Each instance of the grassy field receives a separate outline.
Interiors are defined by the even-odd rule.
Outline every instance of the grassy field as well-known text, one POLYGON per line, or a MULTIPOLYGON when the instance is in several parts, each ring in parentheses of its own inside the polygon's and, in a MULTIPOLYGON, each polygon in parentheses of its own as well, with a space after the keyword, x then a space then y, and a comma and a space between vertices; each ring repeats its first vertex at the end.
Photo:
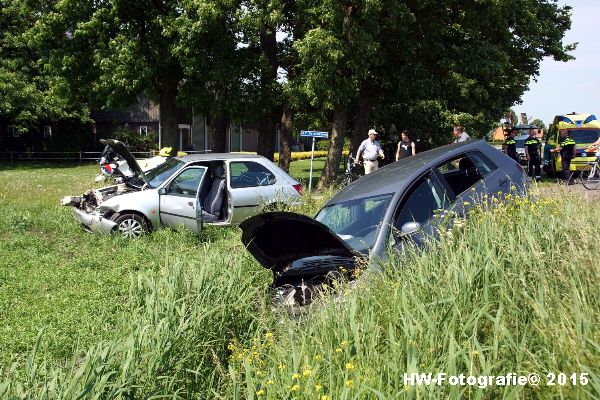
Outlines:
MULTIPOLYGON (((422 253, 410 250, 387 261, 382 273, 366 273, 356 286, 341 285, 338 298, 323 298, 299 316, 272 309, 268 287, 272 276, 255 262, 240 244, 238 228, 209 228, 200 240, 192 232, 160 231, 134 241, 83 233, 66 208, 57 203, 63 194, 77 194, 89 187, 98 167, 63 165, 39 168, 28 165, 0 165, 0 398, 210 398, 329 399, 352 398, 600 398, 600 271, 595 221, 600 219, 598 204, 561 189, 544 190, 535 201, 512 200, 484 209, 422 253), (546 373, 589 373, 588 385, 516 386, 479 388, 472 386, 403 386, 403 373, 414 372, 484 375, 546 373)), ((309 199, 301 212, 313 215, 322 200, 309 199)), ((306 160, 292 166, 292 176, 306 171, 306 160)))

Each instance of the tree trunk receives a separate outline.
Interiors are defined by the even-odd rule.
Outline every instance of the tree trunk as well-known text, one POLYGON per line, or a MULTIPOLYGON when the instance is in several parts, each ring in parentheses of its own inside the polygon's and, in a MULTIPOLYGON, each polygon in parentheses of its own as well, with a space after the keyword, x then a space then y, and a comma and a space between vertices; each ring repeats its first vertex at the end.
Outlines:
POLYGON ((320 180, 318 186, 319 189, 323 189, 330 186, 334 183, 338 173, 342 154, 345 130, 346 130, 347 118, 347 105, 337 104, 334 109, 332 134, 331 135, 331 142, 325 166, 320 180))
POLYGON ((228 123, 228 118, 224 116, 216 116, 211 118, 210 125, 209 133, 210 139, 210 148, 211 152, 216 153, 222 153, 226 152, 226 139, 228 123))
POLYGON ((161 130, 161 145, 164 147, 172 147, 175 149, 179 149, 179 140, 177 114, 177 96, 178 82, 175 80, 165 80, 158 85, 159 97, 159 106, 161 130))
POLYGON ((271 111, 272 112, 267 112, 260 117, 259 126, 259 132, 257 146, 257 154, 263 156, 272 161, 274 158, 276 135, 275 113, 271 111))
POLYGON ((279 165, 284 171, 289 172, 289 168, 291 159, 292 126, 292 112, 290 108, 288 103, 284 104, 281 120, 280 140, 279 155, 279 165))
POLYGON ((357 109, 354 121, 351 143, 351 154, 356 154, 358 148, 364 139, 366 139, 369 127, 369 119, 371 108, 371 92, 370 87, 363 83, 358 96, 357 109))
POLYGON ((260 46, 261 54, 267 62, 261 66, 261 97, 260 102, 262 110, 262 114, 259 119, 259 131, 257 153, 267 158, 272 161, 274 157, 276 137, 276 122, 279 118, 280 114, 274 110, 277 108, 273 101, 276 97, 273 89, 276 84, 277 72, 277 52, 276 29, 270 26, 262 26, 260 33, 260 46))

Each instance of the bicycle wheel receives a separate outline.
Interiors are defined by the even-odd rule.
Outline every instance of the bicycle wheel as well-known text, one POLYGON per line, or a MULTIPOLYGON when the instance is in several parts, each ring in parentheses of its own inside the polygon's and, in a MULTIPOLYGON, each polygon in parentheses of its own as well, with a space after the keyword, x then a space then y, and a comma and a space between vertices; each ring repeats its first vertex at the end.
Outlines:
POLYGON ((352 183, 353 179, 351 174, 346 174, 344 177, 342 184, 344 187, 350 185, 348 184, 352 183))
POLYGON ((594 165, 590 170, 586 170, 582 172, 581 180, 584 187, 588 190, 597 190, 600 185, 600 172, 597 165, 594 165))

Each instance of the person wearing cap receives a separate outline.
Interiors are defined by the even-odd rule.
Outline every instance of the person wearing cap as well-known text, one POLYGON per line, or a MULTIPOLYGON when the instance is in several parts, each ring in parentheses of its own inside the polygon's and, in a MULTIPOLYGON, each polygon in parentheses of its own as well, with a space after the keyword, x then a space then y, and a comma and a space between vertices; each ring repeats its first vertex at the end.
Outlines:
POLYGON ((365 174, 369 174, 373 172, 378 169, 378 159, 379 155, 383 160, 385 158, 384 153, 377 139, 378 133, 374 129, 370 129, 368 133, 368 139, 365 139, 360 145, 357 152, 356 157, 356 163, 359 163, 361 152, 363 158, 364 164, 365 174))

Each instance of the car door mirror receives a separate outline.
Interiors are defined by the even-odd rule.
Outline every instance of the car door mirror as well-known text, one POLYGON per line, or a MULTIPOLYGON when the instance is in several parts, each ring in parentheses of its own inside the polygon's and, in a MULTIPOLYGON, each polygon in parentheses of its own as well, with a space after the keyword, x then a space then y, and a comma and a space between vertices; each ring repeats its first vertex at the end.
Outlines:
POLYGON ((403 224, 401 228, 400 237, 405 237, 410 235, 420 230, 422 226, 421 225, 420 223, 415 221, 410 221, 412 222, 407 222, 403 224))
POLYGON ((167 193, 167 189, 165 188, 162 188, 158 189, 158 194, 161 195, 165 195, 167 193))

